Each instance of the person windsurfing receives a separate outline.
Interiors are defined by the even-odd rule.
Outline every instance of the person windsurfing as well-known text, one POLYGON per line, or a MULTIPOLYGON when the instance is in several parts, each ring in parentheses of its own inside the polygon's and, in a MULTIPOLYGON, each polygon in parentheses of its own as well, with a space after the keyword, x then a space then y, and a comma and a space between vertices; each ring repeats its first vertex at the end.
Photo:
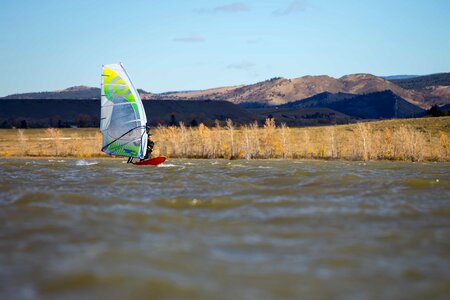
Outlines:
POLYGON ((142 161, 148 159, 149 159, 150 156, 153 150, 155 144, 153 140, 152 135, 149 130, 149 127, 147 127, 148 140, 147 145, 147 150, 143 160, 142 158, 140 161, 142 161))
MULTIPOLYGON (((151 134, 150 132, 150 128, 147 124, 146 128, 146 132, 148 136, 147 144, 146 153, 143 159, 140 159, 140 161, 143 161, 149 159, 152 152, 155 144, 151 134)), ((127 163, 133 163, 133 157, 129 157, 127 163)))

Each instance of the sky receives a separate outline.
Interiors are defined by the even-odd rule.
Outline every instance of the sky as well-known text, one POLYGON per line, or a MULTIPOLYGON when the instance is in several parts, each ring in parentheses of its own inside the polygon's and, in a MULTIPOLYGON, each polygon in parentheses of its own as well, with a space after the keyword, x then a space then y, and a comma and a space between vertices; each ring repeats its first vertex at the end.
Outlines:
POLYGON ((309 75, 329 75, 337 78, 347 74, 366 73, 381 75, 414 74, 419 75, 450 71, 450 0, 284 0, 272 1, 250 0, 237 1, 219 0, 168 0, 164 1, 142 0, 117 1, 113 0, 0 0, 0 96, 17 93, 58 90, 77 85, 100 86, 102 64, 122 62, 136 87, 155 93, 171 91, 193 90, 242 84, 250 84, 276 77, 294 78, 309 75))

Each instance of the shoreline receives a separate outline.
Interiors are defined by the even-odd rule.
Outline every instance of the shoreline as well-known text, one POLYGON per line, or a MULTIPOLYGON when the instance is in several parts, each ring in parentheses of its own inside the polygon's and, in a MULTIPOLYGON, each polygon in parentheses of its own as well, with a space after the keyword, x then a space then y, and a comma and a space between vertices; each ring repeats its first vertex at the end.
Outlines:
MULTIPOLYGON (((360 162, 364 163, 377 162, 389 162, 396 163, 394 162, 409 163, 450 163, 450 161, 428 160, 415 161, 403 160, 389 160, 385 159, 373 160, 351 160, 339 158, 334 159, 330 158, 322 158, 324 159, 316 158, 257 158, 251 159, 239 158, 235 159, 219 158, 173 158, 167 157, 167 161, 175 160, 176 161, 185 161, 189 160, 206 161, 213 161, 215 160, 232 162, 233 161, 286 161, 325 162, 331 161, 336 162, 360 162)), ((7 156, 9 157, 0 156, 0 160, 68 160, 72 161, 83 160, 94 161, 92 160, 111 161, 126 161, 127 157, 77 157, 69 156, 71 157, 55 156, 7 156)))

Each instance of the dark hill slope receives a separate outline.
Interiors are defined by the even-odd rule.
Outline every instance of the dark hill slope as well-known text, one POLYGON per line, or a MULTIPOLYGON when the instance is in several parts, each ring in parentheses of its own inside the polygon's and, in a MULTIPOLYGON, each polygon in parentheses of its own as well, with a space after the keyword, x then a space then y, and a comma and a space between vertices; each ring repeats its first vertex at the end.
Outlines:
POLYGON ((147 113, 147 117, 151 125, 155 126, 159 124, 169 124, 174 117, 176 122, 182 121, 187 125, 193 123, 195 124, 204 123, 208 125, 213 125, 215 120, 224 121, 229 118, 238 123, 249 123, 257 119, 255 115, 233 103, 226 101, 212 101, 208 100, 204 101, 198 100, 148 100, 143 102, 144 106, 147 113))
POLYGON ((335 94, 327 92, 321 93, 308 98, 289 103, 279 106, 281 108, 304 108, 321 107, 325 107, 329 104, 342 101, 356 97, 357 95, 353 94, 343 93, 337 93, 335 94))
POLYGON ((390 91, 384 91, 360 95, 355 95, 340 93, 336 94, 322 93, 309 98, 289 103, 279 106, 281 108, 289 107, 302 108, 325 107, 353 117, 369 119, 396 118, 400 118, 411 117, 423 114, 424 110, 408 102, 390 91))
MULTIPOLYGON (((60 99, 2 99, 0 102, 0 127, 22 127, 26 124, 29 127, 54 127, 63 126, 98 127, 100 115, 100 100, 60 99)), ((164 100, 164 101, 152 100, 148 101, 143 101, 149 122, 153 127, 159 124, 168 125, 174 121, 177 123, 181 121, 188 125, 202 122, 209 125, 213 125, 215 120, 224 121, 229 118, 238 123, 250 123, 257 119, 252 113, 236 105, 226 101, 174 101, 164 100)))
POLYGON ((438 108, 441 110, 450 110, 450 104, 445 104, 447 105, 444 105, 438 108))
POLYGON ((357 119, 328 108, 321 107, 311 108, 290 108, 268 107, 262 108, 251 108, 250 111, 256 115, 262 124, 266 118, 274 118, 277 125, 284 123, 290 127, 305 126, 330 125, 337 124, 345 124, 357 122, 357 119))

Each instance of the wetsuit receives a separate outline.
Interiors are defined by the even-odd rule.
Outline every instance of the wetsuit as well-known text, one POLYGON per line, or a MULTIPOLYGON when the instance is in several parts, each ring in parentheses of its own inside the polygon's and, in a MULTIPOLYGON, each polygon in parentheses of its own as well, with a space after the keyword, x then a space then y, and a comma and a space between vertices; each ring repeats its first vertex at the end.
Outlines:
POLYGON ((152 153, 155 143, 153 141, 149 140, 148 139, 147 148, 146 154, 144 158, 144 159, 148 159, 149 158, 151 153, 152 153))

